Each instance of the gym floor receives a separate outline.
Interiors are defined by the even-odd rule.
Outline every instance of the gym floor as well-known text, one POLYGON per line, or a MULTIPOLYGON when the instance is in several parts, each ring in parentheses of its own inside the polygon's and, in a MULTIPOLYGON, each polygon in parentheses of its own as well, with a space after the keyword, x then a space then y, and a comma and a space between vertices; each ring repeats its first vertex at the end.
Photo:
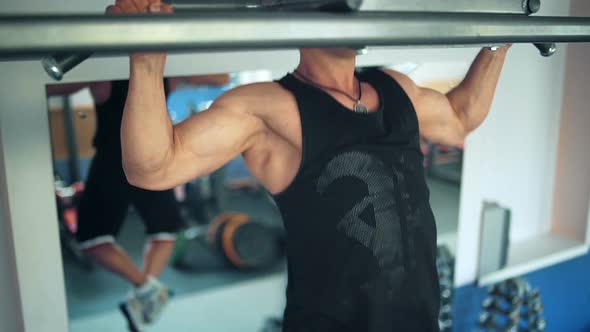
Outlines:
MULTIPOLYGON (((280 262, 265 271, 245 272, 225 268, 204 253, 203 260, 203 269, 198 271, 181 271, 171 268, 167 269, 161 276, 161 280, 173 289, 176 295, 160 321, 147 331, 207 331, 226 332, 233 331, 258 332, 262 327, 265 319, 272 316, 280 316, 284 306, 284 294, 286 282, 285 263, 280 262)), ((64 270, 71 332, 114 331, 125 331, 125 322, 116 307, 129 290, 128 284, 122 280, 99 268, 86 269, 68 255, 64 255, 64 270)), ((459 194, 459 184, 429 178, 432 208, 436 217, 439 235, 452 238, 457 226, 459 194)), ((226 209, 243 211, 265 221, 278 220, 278 213, 263 195, 234 194, 229 197, 226 209)), ((127 250, 134 261, 141 263, 144 237, 143 226, 137 216, 131 211, 118 239, 119 243, 127 250)))

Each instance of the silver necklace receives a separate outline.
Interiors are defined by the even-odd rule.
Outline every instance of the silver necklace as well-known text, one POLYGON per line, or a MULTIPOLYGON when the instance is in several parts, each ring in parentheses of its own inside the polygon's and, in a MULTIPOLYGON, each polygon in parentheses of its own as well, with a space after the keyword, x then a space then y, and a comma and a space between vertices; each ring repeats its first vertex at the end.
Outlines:
POLYGON ((365 114, 369 112, 368 108, 361 102, 362 96, 362 91, 361 82, 358 78, 356 79, 358 84, 359 94, 358 98, 355 98, 347 93, 341 90, 319 84, 313 81, 304 75, 299 71, 295 70, 295 74, 302 79, 307 83, 312 85, 318 88, 335 92, 339 93, 345 96, 355 102, 353 109, 353 111, 357 113, 361 113, 365 114))

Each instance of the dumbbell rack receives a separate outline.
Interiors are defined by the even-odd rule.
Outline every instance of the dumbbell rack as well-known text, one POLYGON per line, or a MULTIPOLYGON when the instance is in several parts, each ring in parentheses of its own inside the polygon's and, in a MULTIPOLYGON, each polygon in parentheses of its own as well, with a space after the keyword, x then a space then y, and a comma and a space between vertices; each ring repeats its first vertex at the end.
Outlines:
POLYGON ((439 277, 440 291, 440 298, 439 327, 441 332, 448 332, 452 331, 453 321, 453 307, 454 289, 453 285, 454 275, 454 258, 448 247, 442 245, 437 247, 437 254, 436 263, 439 277))
POLYGON ((540 290, 532 288, 528 282, 521 278, 517 278, 504 281, 491 287, 488 293, 488 297, 482 303, 483 311, 480 315, 479 320, 479 328, 475 331, 480 332, 540 332, 545 331, 547 324, 543 316, 543 305, 540 296, 540 290))

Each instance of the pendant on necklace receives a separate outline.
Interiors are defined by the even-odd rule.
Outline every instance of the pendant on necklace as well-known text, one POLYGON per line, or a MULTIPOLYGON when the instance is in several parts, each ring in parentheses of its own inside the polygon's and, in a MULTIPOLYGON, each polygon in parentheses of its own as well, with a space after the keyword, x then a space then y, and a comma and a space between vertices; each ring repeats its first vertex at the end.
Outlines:
POLYGON ((354 112, 366 114, 367 113, 369 113, 369 111, 367 107, 360 102, 360 100, 356 102, 354 106, 354 112))

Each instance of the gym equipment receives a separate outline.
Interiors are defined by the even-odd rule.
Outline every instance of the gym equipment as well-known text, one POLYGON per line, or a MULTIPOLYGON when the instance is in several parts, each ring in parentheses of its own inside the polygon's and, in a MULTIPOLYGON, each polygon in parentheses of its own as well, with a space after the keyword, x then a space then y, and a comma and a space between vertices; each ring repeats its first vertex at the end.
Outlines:
MULTIPOLYGON (((203 11, 210 10, 311 10, 336 11, 334 12, 357 10, 361 7, 363 0, 170 0, 166 2, 172 6, 176 13, 182 13, 203 11)), ((55 80, 60 81, 66 73, 90 57, 93 53, 87 52, 80 53, 57 53, 42 60, 42 64, 46 72, 55 80)))
POLYGON ((461 180, 461 176, 463 160, 463 147, 451 147, 438 144, 434 144, 424 141, 422 146, 425 153, 425 170, 429 176, 456 184, 459 184, 461 180))
POLYGON ((305 10, 317 10, 342 11, 359 10, 363 3, 363 0, 169 0, 165 1, 174 8, 176 12, 180 11, 221 10, 244 9, 258 9, 305 10))
POLYGON ((453 309, 454 287, 453 283, 454 277, 454 258, 448 247, 444 245, 439 245, 437 249, 436 265, 438 270, 440 290, 441 300, 439 315, 439 328, 441 332, 448 332, 452 331, 453 325, 453 309))
POLYGON ((401 11, 404 12, 469 12, 511 14, 531 14, 540 11, 540 0, 464 0, 442 1, 422 1, 424 0, 412 1, 382 0, 372 0, 365 3, 363 10, 401 11))
POLYGON ((510 332, 540 332, 546 329, 547 323, 542 316, 543 306, 541 302, 539 290, 533 289, 524 279, 519 278, 507 280, 490 288, 487 297, 482 304, 483 310, 479 317, 479 332, 503 331, 510 332))
POLYGON ((383 12, 333 13, 308 13, 242 10, 209 12, 198 11, 187 14, 157 16, 125 15, 107 16, 103 15, 63 16, 6 16, 0 19, 0 59, 27 58, 59 53, 59 60, 47 62, 49 75, 58 78, 91 52, 106 54, 126 54, 130 51, 144 51, 165 50, 169 51, 292 48, 309 46, 342 47, 388 46, 479 45, 495 45, 507 43, 525 43, 548 44, 542 47, 544 55, 555 49, 551 44, 555 42, 590 42, 590 18, 578 17, 534 17, 525 15, 538 9, 538 2, 518 1, 522 7, 531 9, 520 15, 490 14, 490 6, 501 6, 496 4, 481 7, 477 3, 469 13, 454 11, 450 4, 445 5, 446 12, 383 12), (232 29, 219 30, 219 26, 232 26, 232 29), (79 52, 74 55, 68 52, 79 52))
POLYGON ((272 317, 265 320, 263 327, 260 332, 282 332, 282 328, 283 322, 282 318, 280 318, 272 317))
POLYGON ((189 217, 199 224, 207 224, 216 216, 221 213, 223 209, 227 204, 228 191, 224 183, 226 174, 225 166, 211 174, 191 181, 184 185, 186 195, 185 200, 181 203, 184 210, 188 213, 189 217))
POLYGON ((234 212, 225 212, 214 218, 208 226, 196 226, 189 228, 178 235, 174 252, 171 261, 172 265, 179 268, 195 268, 199 263, 191 253, 203 250, 203 244, 207 245, 212 252, 222 256, 231 265, 240 269, 254 269, 268 266, 280 258, 283 254, 282 234, 277 230, 260 222, 253 221, 247 214, 234 212))
POLYGON ((180 15, 152 16, 106 16, 102 15, 82 16, 11 16, 0 20, 0 58, 7 59, 36 56, 57 53, 54 60, 47 60, 44 64, 49 74, 57 80, 92 52, 104 54, 124 54, 130 51, 146 51, 165 50, 170 51, 291 48, 310 46, 340 47, 389 46, 482 45, 513 43, 590 42, 590 18, 562 17, 536 17, 490 14, 397 13, 367 12, 341 14, 282 12, 270 13, 249 11, 241 12, 224 11, 212 13, 199 12, 180 15), (231 24, 234 28, 219 34, 217 27, 231 24), (342 35, 343 29, 352 33, 342 35), (80 51, 75 55, 67 52, 80 51), (55 35, 64 36, 58 40, 55 35))
POLYGON ((69 253, 82 268, 89 270, 94 267, 92 262, 81 250, 75 236, 77 231, 78 223, 77 205, 80 197, 84 189, 84 184, 81 182, 76 182, 71 185, 67 185, 57 176, 55 176, 54 182, 57 211, 59 226, 59 231, 61 244, 65 252, 69 253))

